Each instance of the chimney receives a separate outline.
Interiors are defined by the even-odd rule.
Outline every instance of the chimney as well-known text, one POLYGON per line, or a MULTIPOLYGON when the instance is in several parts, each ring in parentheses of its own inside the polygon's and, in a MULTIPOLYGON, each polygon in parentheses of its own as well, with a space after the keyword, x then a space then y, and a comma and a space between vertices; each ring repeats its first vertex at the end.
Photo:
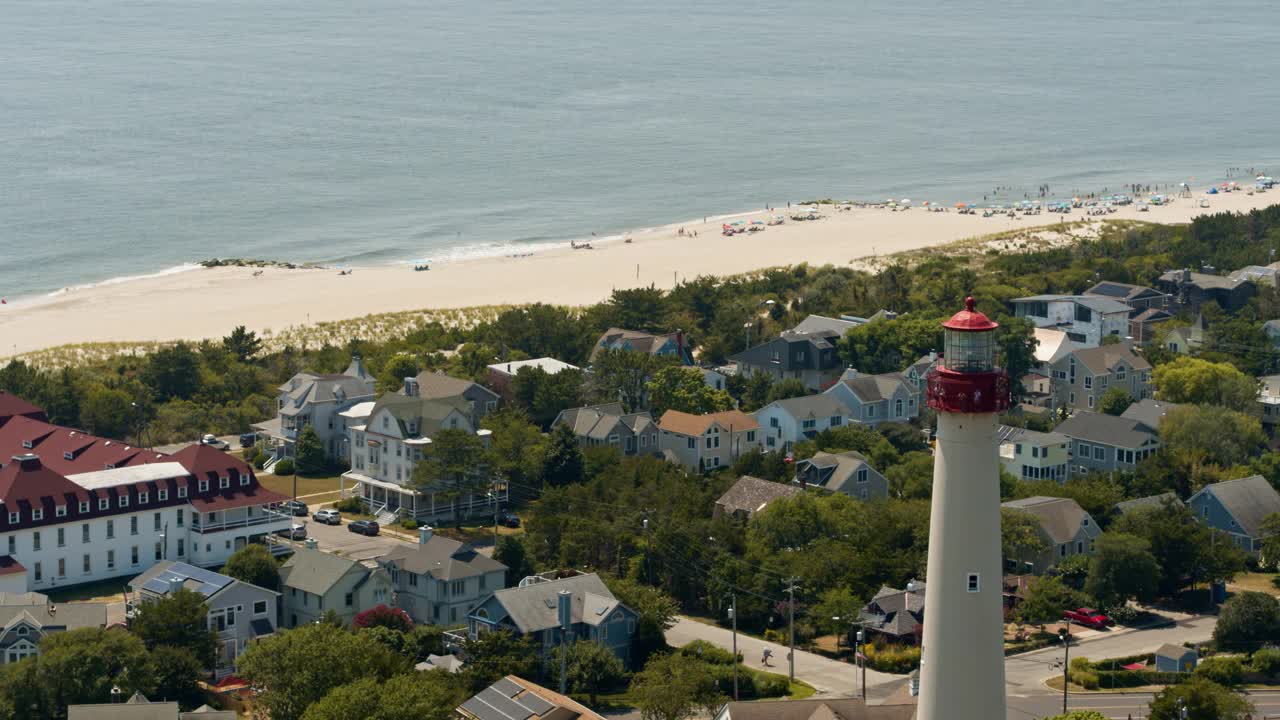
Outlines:
POLYGON ((1191 282, 1191 272, 1190 268, 1184 268, 1182 272, 1182 282, 1191 282))
POLYGON ((39 457, 32 452, 13 456, 12 460, 18 463, 20 468, 25 471, 36 470, 42 467, 39 457))
POLYGON ((557 593, 558 607, 558 621, 561 629, 567 632, 571 625, 572 592, 567 590, 562 590, 557 593))
POLYGON ((415 377, 407 377, 403 379, 403 391, 406 396, 415 397, 420 395, 418 383, 415 377))
POLYGON ((911 593, 915 591, 915 584, 914 580, 908 582, 906 588, 906 592, 911 593))
POLYGON ((481 429, 476 432, 477 438, 478 436, 484 447, 489 447, 491 442, 491 437, 493 434, 492 430, 486 429, 481 429))
POLYGON ((930 363, 936 362, 938 358, 938 352, 931 350, 928 354, 928 358, 930 363))
POLYGON ((433 536, 433 528, 427 524, 419 528, 419 545, 427 545, 433 536))
POLYGON ((681 363, 685 363, 685 339, 682 329, 677 329, 676 334, 677 353, 681 363))

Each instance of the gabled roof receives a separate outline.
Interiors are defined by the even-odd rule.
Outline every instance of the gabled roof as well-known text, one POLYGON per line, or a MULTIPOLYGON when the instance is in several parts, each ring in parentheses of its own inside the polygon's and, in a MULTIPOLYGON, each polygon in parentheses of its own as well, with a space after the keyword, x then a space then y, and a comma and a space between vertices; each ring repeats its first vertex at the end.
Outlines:
POLYGON ((168 455, 136 447, 124 442, 98 437, 73 428, 54 425, 25 416, 14 416, 0 427, 0 464, 6 464, 12 456, 30 453, 39 455, 43 464, 56 472, 67 474, 100 470, 143 463, 169 461, 168 455))
POLYGON ((469 391, 479 390, 496 401, 499 396, 491 390, 473 381, 451 377, 439 371, 425 371, 418 374, 415 379, 418 386, 418 393, 421 397, 429 399, 459 398, 469 391))
MULTIPOLYGON (((285 415, 295 414, 303 410, 308 403, 314 403, 338 401, 343 402, 355 399, 370 397, 374 394, 373 380, 367 376, 359 377, 343 374, 319 374, 308 372, 302 372, 295 375, 287 382, 278 388, 286 397, 284 406, 280 410, 280 414, 285 415)), ((358 369, 363 373, 363 365, 358 369)))
POLYGON ((593 362, 602 351, 616 349, 655 355, 665 354, 670 355, 683 355, 682 361, 692 360, 689 350, 684 344, 682 333, 655 334, 641 331, 612 327, 603 333, 597 341, 588 360, 593 362), (676 346, 675 352, 663 353, 664 348, 670 343, 676 346))
POLYGON ((570 698, 513 675, 508 675, 467 700, 455 711, 463 718, 479 720, 540 720, 554 716, 560 720, 605 720, 600 715, 570 698))
POLYGON ((167 595, 180 587, 200 594, 206 598, 210 598, 238 581, 231 577, 202 568, 196 567, 184 562, 170 561, 161 561, 129 582, 129 586, 137 590, 145 590, 158 595, 167 595))
POLYGON ((12 417, 21 416, 40 421, 48 421, 45 411, 21 398, 6 391, 0 390, 0 426, 12 417))
POLYGON ((1181 270, 1174 270, 1164 273, 1160 278, 1161 282, 1176 284, 1182 284, 1184 275, 1190 276, 1187 283, 1205 290, 1215 289, 1226 290, 1232 290, 1245 283, 1253 283, 1250 279, 1242 277, 1238 278, 1194 272, 1188 272, 1181 270))
POLYGON ((1003 502, 1002 507, 1024 511, 1036 517, 1045 532, 1053 543, 1060 544, 1073 541, 1083 528, 1087 537, 1092 538, 1100 535, 1101 531, 1074 499, 1039 496, 1003 502))
MULTIPOLYGON (((454 411, 467 418, 468 414, 466 405, 456 398, 447 398, 435 399, 417 396, 408 396, 397 393, 387 393, 379 397, 369 414, 370 421, 382 411, 387 411, 398 423, 401 434, 407 437, 413 436, 408 429, 410 423, 416 424, 416 435, 429 438, 444 427, 444 422, 454 411)), ((377 432, 376 428, 369 426, 370 432, 377 432)))
POLYGON ((714 423, 728 431, 731 427, 734 432, 759 429, 759 424, 753 417, 737 410, 733 410, 697 415, 667 409, 657 423, 661 430, 689 436, 698 436, 706 432, 714 423))
POLYGON ((1180 404, 1159 401, 1149 398, 1145 398, 1132 404, 1122 413, 1121 417, 1137 420, 1148 426, 1157 430, 1162 421, 1170 412, 1184 406, 1180 404))
POLYGON ((1261 525, 1264 519, 1272 513, 1280 512, 1280 495, 1262 475, 1254 475, 1249 477, 1212 484, 1205 487, 1193 496, 1192 500, 1201 494, 1212 495, 1232 517, 1244 533, 1253 538, 1261 537, 1261 525))
POLYGON ((821 393, 813 395, 802 396, 775 401, 761 410, 771 407, 776 407, 796 419, 803 419, 811 417, 822 418, 847 415, 849 408, 831 396, 821 393))
POLYGON ((524 634, 559 627, 558 612, 558 594, 562 589, 572 592, 571 622, 597 625, 605 620, 615 608, 623 607, 610 591, 597 574, 591 573, 555 580, 544 581, 496 591, 492 596, 505 611, 510 621, 524 634))
POLYGON ((1122 514, 1135 510, 1150 508, 1158 508, 1162 506, 1166 503, 1172 503, 1180 506, 1184 504, 1173 491, 1159 494, 1123 501, 1116 504, 1115 509, 1122 514))
POLYGON ((1055 432, 1046 433, 1023 428, 1000 425, 997 429, 997 443, 1022 443, 1041 447, 1060 444, 1067 444, 1070 440, 1066 436, 1055 432))
POLYGON ((875 402, 890 399, 898 389, 904 388, 909 391, 914 387, 909 379, 901 373, 888 373, 875 375, 858 375, 854 377, 843 376, 837 383, 845 385, 860 401, 866 403, 875 402))
POLYGON ((797 487, 750 476, 743 476, 716 501, 716 505, 720 506, 725 513, 743 512, 750 515, 761 510, 774 500, 799 494, 804 491, 797 487))
POLYGON ((810 458, 796 463, 796 481, 801 482, 801 476, 811 469, 817 469, 818 480, 808 484, 835 492, 846 492, 846 485, 854 484, 857 471, 865 467, 871 472, 875 472, 865 456, 855 451, 848 451, 839 453, 817 452, 810 458))
POLYGON ((1056 362, 1059 358, 1075 349, 1084 347, 1083 345, 1069 339, 1065 331, 1051 328, 1033 328, 1033 335, 1037 343, 1034 353, 1037 362, 1044 363, 1056 362))
POLYGON ((620 422, 636 433, 643 432, 653 424, 652 418, 648 412, 634 413, 624 413, 620 402, 563 410, 553 423, 553 427, 564 424, 569 426, 576 436, 605 440, 620 422))
POLYGON ((1162 309, 1152 307, 1143 309, 1131 317, 1131 322, 1142 323, 1151 323, 1167 321, 1175 316, 1171 313, 1162 309))
POLYGON ((0 628, 8 629, 22 620, 37 628, 59 628, 69 630, 89 627, 102 628, 107 626, 107 603, 50 603, 46 596, 34 593, 6 597, 13 599, 12 603, 0 604, 0 628))
POLYGON ((912 703, 869 705, 862 698, 821 698, 823 699, 742 701, 729 702, 724 706, 723 715, 727 720, 911 720, 915 717, 916 705, 912 703))
POLYGON ((1114 416, 1086 411, 1076 411, 1073 415, 1056 427, 1054 432, 1073 439, 1130 449, 1140 448, 1146 442, 1157 437, 1155 429, 1136 419, 1120 416, 1114 416))
POLYGON ((1135 370, 1148 370, 1152 367, 1146 359, 1134 353, 1132 349, 1119 343, 1095 347, 1076 349, 1072 353, 1076 360, 1087 368, 1094 375, 1109 373, 1121 360, 1125 361, 1135 370))
POLYGON ((1154 656, 1169 659, 1179 660, 1189 654, 1196 655, 1197 650, 1183 646, 1170 643, 1165 643, 1156 650, 1154 656))
POLYGON ((282 586, 321 596, 325 595, 344 577, 355 568, 367 573, 368 569, 356 560, 309 548, 304 548, 298 550, 281 568, 282 586))
POLYGON ((793 333, 834 333, 841 337, 850 330, 865 323, 860 322, 827 317, 819 315, 811 314, 789 331, 793 333))
POLYGON ((425 544, 420 543, 412 545, 398 542, 392 550, 376 559, 380 565, 394 563, 397 569, 413 574, 422 575, 429 574, 438 580, 447 581, 507 570, 507 566, 477 551, 471 546, 449 538, 433 534, 425 544))

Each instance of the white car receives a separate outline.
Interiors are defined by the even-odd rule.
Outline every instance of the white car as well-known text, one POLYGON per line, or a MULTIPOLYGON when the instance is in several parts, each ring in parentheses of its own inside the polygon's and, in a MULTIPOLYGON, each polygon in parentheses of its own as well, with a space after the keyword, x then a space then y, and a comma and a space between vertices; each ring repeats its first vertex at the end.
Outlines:
POLYGON ((341 525, 341 516, 339 511, 331 508, 327 508, 316 511, 312 516, 315 521, 322 524, 341 525))

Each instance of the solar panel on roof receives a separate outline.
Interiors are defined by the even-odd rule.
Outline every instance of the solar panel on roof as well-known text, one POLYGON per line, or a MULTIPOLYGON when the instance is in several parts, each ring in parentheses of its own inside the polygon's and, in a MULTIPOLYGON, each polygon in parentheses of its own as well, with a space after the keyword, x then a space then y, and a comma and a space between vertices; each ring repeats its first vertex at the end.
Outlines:
POLYGON ((541 716, 546 715, 557 707, 538 695, 532 692, 528 692, 518 700, 519 703, 531 709, 536 715, 541 716))
POLYGON ((527 720, 534 715, 532 711, 491 687, 484 690, 463 705, 464 708, 482 720, 527 720))
POLYGON ((504 677, 495 682, 491 687, 501 693, 509 697, 514 697, 524 690, 520 685, 504 677))

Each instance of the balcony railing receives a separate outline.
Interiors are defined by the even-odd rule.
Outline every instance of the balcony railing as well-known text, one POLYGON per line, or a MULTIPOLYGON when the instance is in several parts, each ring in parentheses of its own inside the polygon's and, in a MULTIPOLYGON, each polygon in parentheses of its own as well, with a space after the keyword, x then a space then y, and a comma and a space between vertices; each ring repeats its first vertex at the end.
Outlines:
POLYGON ((279 522, 292 522, 292 517, 284 513, 268 510, 264 510, 262 514, 246 517, 212 522, 192 519, 191 528, 194 532, 207 533, 279 522))

